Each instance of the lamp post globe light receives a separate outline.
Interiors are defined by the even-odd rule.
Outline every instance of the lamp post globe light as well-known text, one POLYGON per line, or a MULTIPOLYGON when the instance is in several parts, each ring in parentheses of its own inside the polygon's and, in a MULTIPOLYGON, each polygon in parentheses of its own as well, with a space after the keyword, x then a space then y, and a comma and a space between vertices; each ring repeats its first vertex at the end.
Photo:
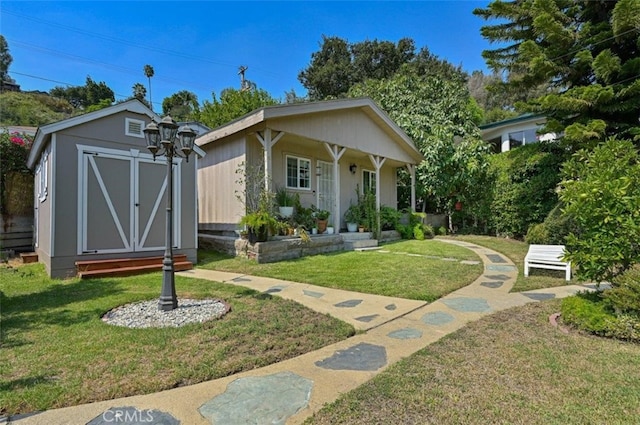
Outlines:
POLYGON ((165 250, 163 262, 163 276, 161 294, 159 300, 159 309, 163 311, 169 311, 177 308, 177 298, 175 288, 173 253, 173 221, 172 217, 173 199, 173 161, 174 157, 186 158, 187 162, 192 151, 196 134, 189 126, 179 127, 170 116, 166 116, 157 124, 153 121, 143 129, 147 142, 147 147, 152 154, 155 162, 155 157, 165 155, 167 166, 167 187, 165 250))

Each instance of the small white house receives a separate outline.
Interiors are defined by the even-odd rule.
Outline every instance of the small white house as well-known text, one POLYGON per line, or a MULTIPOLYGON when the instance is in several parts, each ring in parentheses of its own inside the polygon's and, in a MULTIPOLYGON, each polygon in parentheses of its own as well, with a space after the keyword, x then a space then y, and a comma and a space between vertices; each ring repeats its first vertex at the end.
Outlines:
POLYGON ((482 138, 492 146, 492 151, 495 153, 505 152, 517 147, 541 141, 555 140, 556 136, 554 133, 539 134, 539 132, 546 122, 546 118, 542 115, 528 113, 518 117, 480 126, 482 138))

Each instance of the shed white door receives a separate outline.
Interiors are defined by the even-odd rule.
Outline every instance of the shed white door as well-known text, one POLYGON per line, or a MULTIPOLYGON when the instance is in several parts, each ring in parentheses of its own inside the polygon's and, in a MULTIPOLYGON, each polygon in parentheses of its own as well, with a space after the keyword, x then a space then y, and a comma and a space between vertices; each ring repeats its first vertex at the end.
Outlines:
MULTIPOLYGON (((165 211, 167 186, 166 181, 166 162, 161 160, 154 162, 150 159, 133 157, 132 155, 101 152, 83 152, 82 157, 80 183, 81 187, 80 194, 81 223, 79 227, 81 243, 81 253, 113 253, 152 250, 159 250, 164 247, 165 229, 165 211)), ((174 245, 179 245, 179 175, 179 166, 174 165, 174 192, 174 245)))

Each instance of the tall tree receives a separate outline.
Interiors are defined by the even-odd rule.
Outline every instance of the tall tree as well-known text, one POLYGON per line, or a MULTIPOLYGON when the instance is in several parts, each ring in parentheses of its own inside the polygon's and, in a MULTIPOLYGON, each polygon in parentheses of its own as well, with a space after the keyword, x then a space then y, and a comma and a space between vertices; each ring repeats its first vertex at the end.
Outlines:
POLYGON ((311 62, 308 67, 299 73, 298 78, 301 83, 308 91, 311 100, 321 100, 331 96, 339 96, 345 94, 352 85, 354 78, 354 72, 350 50, 348 42, 338 37, 328 37, 324 35, 320 51, 312 53, 311 62))
POLYGON ((260 107, 278 104, 278 100, 271 97, 264 89, 238 90, 232 88, 228 88, 221 91, 219 100, 213 93, 213 98, 211 102, 205 100, 200 113, 200 121, 211 128, 215 128, 244 115, 260 107))
POLYGON ((149 101, 149 105, 153 111, 153 107, 151 95, 151 79, 154 75, 155 74, 154 69, 151 65, 147 64, 143 67, 144 76, 145 75, 148 79, 148 83, 149 101))
POLYGON ((56 97, 67 100, 74 108, 87 109, 92 106, 104 107, 109 105, 115 101, 115 96, 113 90, 107 86, 105 82, 96 82, 88 75, 84 86, 77 86, 65 87, 57 86, 50 90, 50 95, 56 97))
POLYGON ((177 121, 190 121, 198 119, 199 109, 199 105, 197 95, 191 91, 182 90, 164 99, 162 104, 163 114, 167 114, 177 121))
POLYGON ((640 138, 640 125, 637 118, 640 102, 640 2, 633 0, 605 1, 573 0, 515 0, 511 1, 493 0, 486 9, 476 9, 473 13, 486 19, 499 19, 499 23, 482 27, 482 35, 490 41, 502 44, 499 48, 484 51, 483 55, 493 70, 509 72, 510 78, 503 87, 512 90, 526 90, 550 82, 555 92, 545 93, 521 106, 530 111, 546 114, 548 120, 548 130, 564 135, 564 139, 576 149, 591 139, 594 144, 609 135, 640 138))
POLYGON ((463 81, 433 75, 425 76, 419 74, 417 69, 410 65, 405 65, 400 72, 385 80, 368 80, 353 87, 349 92, 349 96, 369 96, 388 113, 391 118, 411 137, 425 157, 425 161, 419 165, 417 175, 419 183, 416 194, 425 202, 429 199, 435 201, 438 207, 450 215, 456 202, 461 201, 470 206, 480 197, 478 193, 487 187, 481 182, 487 167, 486 155, 487 147, 482 141, 473 119, 470 98, 463 81))
POLYGON ((8 74, 8 70, 13 60, 12 56, 9 52, 8 44, 4 36, 0 34, 0 81, 11 81, 11 80, 8 74))

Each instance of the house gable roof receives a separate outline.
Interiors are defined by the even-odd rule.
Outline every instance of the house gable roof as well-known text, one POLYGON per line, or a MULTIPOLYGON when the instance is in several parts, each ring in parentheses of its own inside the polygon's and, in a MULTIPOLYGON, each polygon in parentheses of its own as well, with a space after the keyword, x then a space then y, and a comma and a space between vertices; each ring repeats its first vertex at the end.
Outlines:
POLYGON ((412 158, 419 162, 423 159, 421 154, 410 137, 379 107, 370 98, 365 97, 361 98, 333 100, 329 101, 311 102, 266 106, 255 110, 239 118, 200 136, 196 140, 196 144, 201 147, 218 140, 245 130, 255 125, 271 120, 331 112, 338 112, 342 110, 357 109, 361 110, 380 127, 385 129, 394 136, 393 139, 402 146, 405 151, 409 152, 412 158))
MULTIPOLYGON (((160 121, 161 117, 150 110, 147 106, 137 99, 132 99, 106 108, 42 126, 37 129, 32 148, 27 161, 27 166, 31 169, 33 169, 40 155, 50 139, 50 135, 63 130, 126 111, 148 116, 151 120, 160 121)), ((204 152, 200 148, 194 149, 198 155, 203 156, 204 152)))

